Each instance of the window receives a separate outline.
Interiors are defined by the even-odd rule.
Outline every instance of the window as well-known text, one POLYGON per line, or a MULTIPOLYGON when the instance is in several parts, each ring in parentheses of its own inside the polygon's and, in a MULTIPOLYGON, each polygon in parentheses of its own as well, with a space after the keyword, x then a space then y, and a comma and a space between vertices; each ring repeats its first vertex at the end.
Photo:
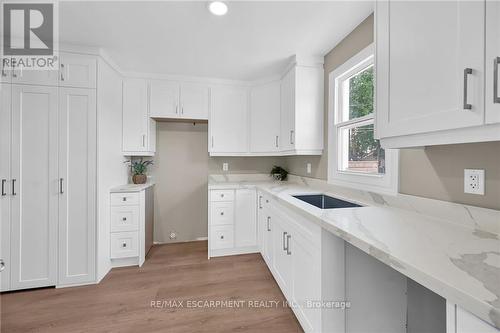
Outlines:
POLYGON ((374 99, 375 93, 374 86, 375 82, 373 45, 371 45, 329 74, 329 182, 341 185, 382 192, 397 192, 397 151, 385 151, 375 137, 374 99))

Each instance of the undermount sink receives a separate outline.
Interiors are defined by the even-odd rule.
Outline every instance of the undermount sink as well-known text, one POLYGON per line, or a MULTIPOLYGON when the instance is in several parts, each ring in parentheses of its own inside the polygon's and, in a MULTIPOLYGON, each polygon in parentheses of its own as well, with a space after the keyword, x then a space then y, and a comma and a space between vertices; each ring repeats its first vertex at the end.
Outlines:
POLYGON ((293 197, 312 205, 321 209, 349 208, 356 207, 363 207, 357 204, 335 198, 322 194, 313 194, 311 195, 294 195, 293 197))

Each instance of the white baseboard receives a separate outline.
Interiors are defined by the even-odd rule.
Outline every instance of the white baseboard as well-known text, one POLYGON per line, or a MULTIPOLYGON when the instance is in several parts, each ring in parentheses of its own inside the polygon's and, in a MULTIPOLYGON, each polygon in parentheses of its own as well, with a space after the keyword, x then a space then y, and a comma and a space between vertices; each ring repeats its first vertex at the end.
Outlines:
POLYGON ((190 242, 207 241, 208 239, 208 237, 199 237, 193 240, 184 240, 180 241, 164 242, 160 242, 156 241, 152 243, 155 245, 159 245, 172 244, 186 243, 190 242))
POLYGON ((130 258, 126 258, 112 259, 111 262, 111 267, 114 268, 120 267, 135 266, 139 266, 139 257, 134 257, 130 258))
POLYGON ((75 284, 61 285, 56 285, 55 288, 58 289, 74 287, 85 286, 98 284, 98 282, 94 281, 90 282, 80 283, 75 284))

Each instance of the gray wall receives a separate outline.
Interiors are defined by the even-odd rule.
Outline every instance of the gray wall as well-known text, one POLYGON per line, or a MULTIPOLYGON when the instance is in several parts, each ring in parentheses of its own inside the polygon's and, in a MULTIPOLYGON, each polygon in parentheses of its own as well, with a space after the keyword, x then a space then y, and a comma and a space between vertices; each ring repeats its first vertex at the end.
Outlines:
POLYGON ((155 163, 149 172, 156 182, 155 191, 155 225, 154 238, 155 242, 164 243, 193 240, 203 237, 207 237, 207 190, 208 174, 222 173, 222 162, 229 162, 229 173, 267 173, 273 165, 282 162, 282 159, 273 157, 231 158, 210 158, 207 151, 208 143, 208 128, 206 123, 200 123, 162 122, 157 122, 157 151, 154 159, 155 163), (177 238, 173 241, 169 237, 172 231, 177 232, 177 238))
POLYGON ((171 242, 169 236, 172 231, 177 232, 177 241, 193 240, 198 238, 207 236, 207 171, 208 165, 207 142, 207 128, 206 124, 177 123, 157 122, 157 151, 154 159, 155 165, 150 171, 156 183, 155 190, 155 209, 154 242, 171 242))
MULTIPOLYGON (((401 150, 400 159, 400 192, 402 193, 467 204, 494 209, 500 209, 500 142, 465 144, 428 147, 424 149, 413 149, 401 150), (463 194, 463 172, 464 168, 480 168, 486 170, 486 187, 485 196, 463 194)), ((285 163, 291 173, 298 175, 323 179, 327 179, 327 143, 328 85, 328 74, 348 59, 373 42, 373 15, 371 15, 340 43, 325 56, 325 139, 324 137, 325 151, 321 157, 311 156, 287 157, 285 163), (306 165, 309 161, 312 165, 312 174, 306 174, 306 165)))
POLYGON ((487 142, 482 143, 435 146, 417 150, 400 150, 400 192, 402 193, 467 204, 500 210, 500 142, 487 142), (485 169, 486 184, 484 196, 463 193, 463 185, 464 171, 467 168, 485 169))

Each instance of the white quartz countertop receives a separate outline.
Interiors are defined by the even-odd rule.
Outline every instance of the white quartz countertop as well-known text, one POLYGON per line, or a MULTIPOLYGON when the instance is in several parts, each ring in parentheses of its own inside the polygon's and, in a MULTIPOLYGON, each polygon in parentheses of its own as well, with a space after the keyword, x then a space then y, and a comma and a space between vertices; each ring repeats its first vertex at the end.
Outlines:
POLYGON ((118 186, 110 189, 110 192, 113 193, 135 192, 139 192, 155 185, 154 183, 150 182, 143 184, 127 184, 118 186))
POLYGON ((500 240, 498 230, 500 223, 500 211, 491 210, 401 195, 395 196, 381 195, 369 192, 342 189, 337 187, 316 187, 312 184, 262 181, 218 181, 211 178, 208 189, 222 189, 255 187, 271 195, 283 205, 308 218, 334 234, 450 301, 459 305, 494 326, 500 329, 500 240), (365 207, 323 210, 294 198, 293 194, 321 193, 360 204, 365 207), (435 210, 435 217, 431 214, 435 210))

